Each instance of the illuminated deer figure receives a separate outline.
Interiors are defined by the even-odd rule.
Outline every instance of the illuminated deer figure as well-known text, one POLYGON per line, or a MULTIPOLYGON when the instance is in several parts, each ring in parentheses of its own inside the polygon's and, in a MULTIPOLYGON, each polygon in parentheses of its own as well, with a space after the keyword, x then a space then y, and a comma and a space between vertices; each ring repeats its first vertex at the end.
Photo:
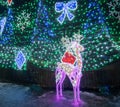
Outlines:
MULTIPOLYGON (((80 91, 79 91, 81 76, 82 78, 82 71, 81 73, 83 64, 82 61, 82 57, 80 53, 80 52, 84 51, 84 47, 77 42, 76 41, 72 42, 69 41, 71 46, 70 46, 68 50, 67 48, 67 52, 66 51, 61 61, 61 63, 58 63, 58 65, 55 73, 56 79, 56 91, 57 97, 59 100, 60 96, 63 96, 62 91, 62 85, 64 80, 66 76, 67 75, 73 87, 74 93, 74 100, 75 102, 79 102, 80 101, 80 97, 79 95, 80 91), (69 57, 67 62, 63 61, 64 57, 65 59, 66 52, 68 55, 69 56, 73 55, 76 57, 70 57, 72 58, 69 57), (72 62, 73 58, 75 62, 69 63, 70 61, 71 60, 72 62)), ((79 38, 79 41, 83 40, 79 38)))

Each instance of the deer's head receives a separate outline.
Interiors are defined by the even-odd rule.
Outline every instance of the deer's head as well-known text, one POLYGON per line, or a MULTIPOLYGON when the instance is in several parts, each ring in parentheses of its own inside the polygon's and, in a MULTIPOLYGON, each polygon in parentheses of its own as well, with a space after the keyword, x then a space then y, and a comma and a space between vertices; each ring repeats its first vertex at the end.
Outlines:
POLYGON ((71 50, 71 49, 75 51, 73 52, 77 51, 80 52, 84 51, 84 47, 79 43, 83 40, 83 36, 79 34, 75 34, 74 33, 73 38, 68 38, 67 35, 64 37, 63 36, 61 40, 64 46, 64 48, 65 46, 67 50, 71 50))
POLYGON ((71 49, 72 47, 74 51, 75 50, 79 52, 80 52, 84 51, 84 47, 77 42, 75 40, 73 43, 72 41, 71 49))

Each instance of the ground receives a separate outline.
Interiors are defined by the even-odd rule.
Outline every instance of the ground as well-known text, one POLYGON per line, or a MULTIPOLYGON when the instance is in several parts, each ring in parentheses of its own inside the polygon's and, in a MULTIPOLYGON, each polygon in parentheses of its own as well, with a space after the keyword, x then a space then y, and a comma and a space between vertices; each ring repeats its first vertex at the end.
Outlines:
POLYGON ((40 87, 34 86, 28 86, 18 85, 10 83, 0 83, 0 107, 120 107, 120 94, 118 95, 112 96, 111 98, 103 96, 97 95, 98 94, 82 91, 80 92, 81 100, 79 104, 75 105, 73 102, 73 92, 71 91, 64 91, 64 98, 62 98, 59 100, 56 99, 55 90, 51 91, 43 91, 40 87))

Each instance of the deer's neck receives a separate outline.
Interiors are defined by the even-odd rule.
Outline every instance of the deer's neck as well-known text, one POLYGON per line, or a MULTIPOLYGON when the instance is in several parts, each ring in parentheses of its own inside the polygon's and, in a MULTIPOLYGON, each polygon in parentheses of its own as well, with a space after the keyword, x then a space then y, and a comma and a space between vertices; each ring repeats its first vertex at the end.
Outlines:
POLYGON ((77 64, 80 69, 82 66, 82 57, 80 53, 76 55, 77 57, 77 64))

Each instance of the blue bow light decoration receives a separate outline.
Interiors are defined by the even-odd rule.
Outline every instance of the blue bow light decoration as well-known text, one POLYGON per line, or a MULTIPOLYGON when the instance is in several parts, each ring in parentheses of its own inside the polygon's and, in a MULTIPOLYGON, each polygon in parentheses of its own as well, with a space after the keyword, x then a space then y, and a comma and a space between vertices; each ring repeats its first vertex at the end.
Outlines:
POLYGON ((68 3, 61 2, 57 2, 55 5, 55 11, 59 13, 61 13, 62 11, 62 13, 57 19, 57 20, 61 25, 64 21, 66 16, 67 16, 69 21, 72 21, 74 18, 75 16, 69 11, 75 11, 77 8, 77 1, 75 0, 71 0, 73 1, 69 1, 68 3))

